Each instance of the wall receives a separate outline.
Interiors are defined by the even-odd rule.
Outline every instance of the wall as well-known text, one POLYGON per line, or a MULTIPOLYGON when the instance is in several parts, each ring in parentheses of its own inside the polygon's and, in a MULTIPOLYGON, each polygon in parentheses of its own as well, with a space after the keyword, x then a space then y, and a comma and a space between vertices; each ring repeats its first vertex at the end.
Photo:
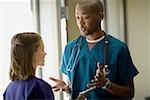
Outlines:
POLYGON ((77 0, 66 0, 67 5, 68 9, 67 25, 67 31, 68 35, 67 33, 68 37, 68 41, 72 40, 73 39, 79 35, 80 35, 80 33, 76 24, 75 15, 75 6, 77 2, 77 0))
MULTIPOLYGON (((149 85, 150 83, 150 33, 149 35, 149 46, 148 44, 149 48, 149 62, 148 60, 149 64, 149 85)), ((149 26, 148 24, 149 28, 149 34, 150 32, 150 1, 148 1, 149 6, 148 4, 149 9, 148 13, 149 11, 149 26)), ((149 96, 150 94, 150 84, 149 86, 149 96)))
POLYGON ((112 35, 117 38, 123 41, 125 40, 124 36, 125 32, 124 25, 124 19, 123 4, 123 0, 106 0, 106 7, 107 5, 106 10, 106 17, 105 15, 107 23, 106 25, 107 29, 107 33, 112 35))
POLYGON ((150 97, 150 73, 150 65, 149 60, 150 54, 149 56, 150 50, 149 52, 150 48, 149 42, 150 38, 149 36, 150 32, 149 30, 150 26, 148 22, 150 19, 150 15, 149 17, 150 10, 148 10, 150 5, 150 4, 149 0, 127 0, 127 7, 128 17, 127 15, 128 21, 128 44, 133 60, 133 61, 137 67, 140 73, 139 74, 135 79, 135 96, 134 100, 144 100, 145 97, 149 95, 150 97))

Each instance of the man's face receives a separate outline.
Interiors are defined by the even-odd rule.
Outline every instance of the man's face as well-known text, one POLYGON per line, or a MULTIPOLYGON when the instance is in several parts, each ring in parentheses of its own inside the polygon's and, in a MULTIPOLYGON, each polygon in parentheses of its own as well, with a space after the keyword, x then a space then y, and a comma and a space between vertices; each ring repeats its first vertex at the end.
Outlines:
POLYGON ((75 14, 77 25, 82 35, 85 36, 92 34, 98 30, 99 26, 100 19, 99 15, 90 9, 86 7, 78 6, 77 6, 75 10, 75 14))

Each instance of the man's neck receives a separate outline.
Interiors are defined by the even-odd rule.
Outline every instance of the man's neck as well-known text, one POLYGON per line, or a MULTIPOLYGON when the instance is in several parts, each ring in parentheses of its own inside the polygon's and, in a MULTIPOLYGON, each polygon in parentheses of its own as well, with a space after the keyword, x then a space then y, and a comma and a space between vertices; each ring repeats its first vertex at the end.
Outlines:
POLYGON ((105 33, 101 30, 99 31, 98 31, 94 33, 87 36, 85 37, 89 40, 95 40, 102 37, 104 34, 105 33))

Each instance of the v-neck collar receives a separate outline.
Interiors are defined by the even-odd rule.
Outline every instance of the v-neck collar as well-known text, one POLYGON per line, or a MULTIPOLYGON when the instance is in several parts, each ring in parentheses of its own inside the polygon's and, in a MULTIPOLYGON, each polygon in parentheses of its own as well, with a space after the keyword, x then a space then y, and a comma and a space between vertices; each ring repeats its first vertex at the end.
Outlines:
POLYGON ((86 48, 88 52, 92 52, 95 47, 97 47, 97 45, 98 45, 102 42, 104 42, 104 38, 100 41, 94 44, 95 45, 91 48, 89 48, 88 43, 86 40, 86 39, 85 37, 84 41, 86 48))

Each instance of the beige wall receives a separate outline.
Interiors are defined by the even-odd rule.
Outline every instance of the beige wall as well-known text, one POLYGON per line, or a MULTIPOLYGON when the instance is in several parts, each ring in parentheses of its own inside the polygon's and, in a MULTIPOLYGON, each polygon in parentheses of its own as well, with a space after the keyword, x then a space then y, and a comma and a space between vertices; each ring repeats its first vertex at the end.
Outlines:
MULTIPOLYGON (((149 12, 148 10, 149 14, 149 85, 150 83, 150 1, 148 2, 149 6, 149 12)), ((149 86, 149 95, 150 93, 150 84, 149 86)))
POLYGON ((133 99, 138 100, 144 100, 145 97, 149 95, 150 97, 150 73, 150 65, 149 60, 150 54, 149 56, 150 50, 149 52, 150 47, 149 43, 150 38, 149 33, 150 35, 150 29, 149 23, 148 23, 150 19, 149 8, 150 5, 149 0, 127 0, 127 7, 128 17, 127 15, 128 23, 128 44, 131 54, 133 61, 137 67, 140 73, 139 74, 135 79, 135 98, 133 99))
POLYGON ((73 39, 79 35, 80 35, 80 33, 76 24, 75 15, 74 11, 75 13, 75 6, 77 2, 77 0, 66 0, 68 9, 67 25, 67 27, 68 31, 67 29, 68 35, 68 41, 69 41, 73 39))
POLYGON ((123 5, 123 0, 108 0, 106 1, 107 5, 106 12, 106 16, 105 16, 107 20, 107 24, 106 27, 107 25, 107 30, 108 34, 110 34, 115 37, 123 41, 124 41, 124 31, 125 33, 124 28, 124 22, 123 18, 124 20, 123 5))
MULTIPOLYGON (((149 35, 149 52, 150 50, 150 33, 149 35)), ((149 34, 150 32, 150 19, 149 20, 149 34)), ((149 66, 150 64, 150 51, 149 53, 149 66)), ((150 0, 149 2, 149 12, 150 12, 150 0)), ((150 93, 150 84, 149 86, 149 95, 150 93)), ((149 72, 150 72, 150 65, 149 67, 149 72)), ((149 85, 150 83, 150 78, 149 79, 149 85)), ((150 17, 150 13, 149 13, 149 17, 150 17)), ((150 77, 150 73, 149 73, 149 77, 150 77)))

